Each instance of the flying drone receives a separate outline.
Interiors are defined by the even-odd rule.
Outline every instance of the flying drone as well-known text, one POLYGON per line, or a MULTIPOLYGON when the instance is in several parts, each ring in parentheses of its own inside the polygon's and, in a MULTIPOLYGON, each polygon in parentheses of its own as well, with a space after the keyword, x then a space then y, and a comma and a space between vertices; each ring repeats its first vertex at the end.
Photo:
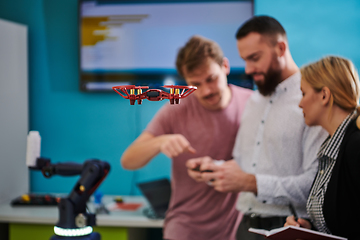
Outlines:
POLYGON ((111 88, 124 98, 130 100, 130 105, 134 105, 136 100, 138 104, 141 104, 143 99, 146 99, 150 101, 160 101, 164 99, 169 99, 170 104, 179 104, 181 99, 186 97, 193 93, 197 88, 193 86, 184 86, 166 85, 162 87, 166 88, 170 88, 170 92, 165 91, 157 89, 151 89, 147 86, 123 85, 121 86, 115 86, 111 88), (148 89, 144 93, 142 89, 148 89), (180 93, 180 88, 182 90, 180 93))

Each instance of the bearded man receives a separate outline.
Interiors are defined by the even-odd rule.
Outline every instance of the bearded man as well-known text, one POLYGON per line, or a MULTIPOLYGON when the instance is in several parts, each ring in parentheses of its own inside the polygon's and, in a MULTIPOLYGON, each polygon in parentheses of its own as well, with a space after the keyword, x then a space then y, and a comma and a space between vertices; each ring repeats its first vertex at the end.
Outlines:
POLYGON ((291 215, 289 204, 294 206, 299 217, 307 218, 306 203, 312 183, 316 173, 318 164, 316 155, 327 134, 321 127, 309 127, 305 124, 302 112, 298 105, 302 97, 300 89, 301 74, 291 55, 285 30, 278 21, 271 17, 265 16, 255 16, 240 27, 236 35, 239 54, 246 64, 245 72, 252 76, 258 88, 248 101, 242 116, 241 123, 233 151, 233 160, 227 161, 221 165, 217 164, 209 157, 191 159, 187 161, 188 174, 197 181, 210 183, 219 192, 240 192, 236 208, 244 214, 244 216, 238 228, 237 239, 265 239, 263 236, 247 232, 250 227, 254 228, 271 229, 283 226, 287 215, 291 215), (200 172, 192 171, 196 166, 200 166, 200 172), (213 170, 211 172, 202 170, 213 170))

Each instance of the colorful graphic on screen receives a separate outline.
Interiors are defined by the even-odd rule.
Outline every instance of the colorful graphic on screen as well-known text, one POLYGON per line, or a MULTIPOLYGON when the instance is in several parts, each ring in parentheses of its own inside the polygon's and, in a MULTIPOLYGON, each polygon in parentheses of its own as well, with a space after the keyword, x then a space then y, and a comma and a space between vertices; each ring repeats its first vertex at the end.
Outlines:
POLYGON ((86 90, 94 90, 111 89, 112 86, 124 84, 134 84, 138 85, 151 83, 168 84, 175 84, 182 79, 176 74, 175 61, 178 50, 192 35, 201 35, 219 43, 231 65, 231 72, 243 75, 244 63, 237 54, 235 34, 239 26, 253 15, 253 1, 179 1, 175 2, 127 1, 101 1, 84 1, 80 3, 80 67, 81 89, 86 90))

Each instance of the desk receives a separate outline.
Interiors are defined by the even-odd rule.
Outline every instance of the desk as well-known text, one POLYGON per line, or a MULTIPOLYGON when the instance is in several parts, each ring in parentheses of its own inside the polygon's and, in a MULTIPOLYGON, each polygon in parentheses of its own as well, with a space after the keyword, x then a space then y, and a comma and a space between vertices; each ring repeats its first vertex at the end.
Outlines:
MULTIPOLYGON (((155 228, 160 229, 163 225, 163 220, 155 220, 149 219, 143 215, 143 209, 149 206, 144 198, 139 196, 123 197, 124 202, 139 203, 144 204, 137 211, 111 211, 110 214, 96 214, 97 226, 93 229, 102 235, 102 240, 113 239, 113 240, 120 239, 146 239, 146 235, 149 228, 155 228)), ((44 236, 48 236, 48 240, 53 234, 53 226, 58 222, 58 208, 54 206, 46 206, 42 207, 36 206, 12 207, 9 203, 0 204, 0 222, 9 224, 9 240, 20 240, 20 236, 28 236, 29 232, 27 231, 33 232, 32 236, 36 239, 45 239, 44 236), (38 232, 42 231, 41 236, 34 236, 36 230, 38 232)), ((106 206, 113 201, 113 196, 104 196, 103 202, 106 206)), ((88 206, 91 212, 94 212, 94 205, 90 202, 88 206)), ((26 239, 22 237, 21 240, 28 240, 33 239, 28 237, 26 239)))

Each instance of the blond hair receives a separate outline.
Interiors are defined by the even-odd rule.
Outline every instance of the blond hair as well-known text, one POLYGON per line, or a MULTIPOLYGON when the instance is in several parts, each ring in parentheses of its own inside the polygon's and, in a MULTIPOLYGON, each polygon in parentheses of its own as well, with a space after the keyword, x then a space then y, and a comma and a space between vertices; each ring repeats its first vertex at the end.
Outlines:
POLYGON ((360 94, 358 73, 353 63, 349 60, 341 57, 333 56, 327 56, 314 63, 305 66, 300 69, 302 77, 315 91, 320 92, 324 87, 328 87, 331 93, 330 100, 330 113, 333 105, 335 104, 344 110, 351 112, 356 109, 358 114, 360 113, 359 100, 360 94))

